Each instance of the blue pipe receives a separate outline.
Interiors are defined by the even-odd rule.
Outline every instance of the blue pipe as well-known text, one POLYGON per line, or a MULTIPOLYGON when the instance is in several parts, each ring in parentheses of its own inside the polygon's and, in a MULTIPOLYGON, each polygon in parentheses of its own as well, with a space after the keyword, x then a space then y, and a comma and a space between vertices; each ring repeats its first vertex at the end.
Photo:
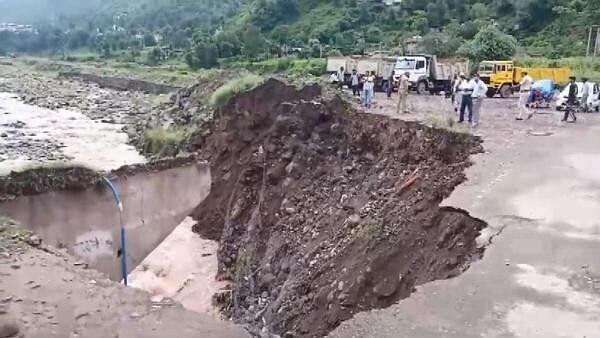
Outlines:
POLYGON ((120 229, 120 236, 121 258, 121 270, 123 281, 126 287, 128 283, 127 278, 127 264, 126 237, 125 228, 123 223, 123 219, 122 215, 123 211, 123 205, 119 195, 118 191, 111 181, 107 177, 102 177, 103 180, 110 189, 116 202, 118 209, 119 213, 120 229))

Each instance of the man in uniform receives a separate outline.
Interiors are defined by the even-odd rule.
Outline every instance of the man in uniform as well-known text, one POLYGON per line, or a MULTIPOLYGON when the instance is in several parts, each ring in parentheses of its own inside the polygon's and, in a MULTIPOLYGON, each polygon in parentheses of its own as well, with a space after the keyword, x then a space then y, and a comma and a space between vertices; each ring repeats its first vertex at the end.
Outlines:
POLYGON ((527 119, 530 119, 534 114, 527 108, 531 87, 533 83, 533 79, 529 76, 527 72, 523 72, 523 77, 520 83, 520 87, 519 104, 518 102, 519 110, 519 114, 516 119, 519 120, 523 120, 523 113, 527 114, 527 119))
POLYGON ((397 114, 400 114, 401 110, 404 113, 410 113, 407 109, 407 102, 409 87, 409 73, 407 72, 400 77, 399 85, 398 89, 399 99, 397 107, 397 114))

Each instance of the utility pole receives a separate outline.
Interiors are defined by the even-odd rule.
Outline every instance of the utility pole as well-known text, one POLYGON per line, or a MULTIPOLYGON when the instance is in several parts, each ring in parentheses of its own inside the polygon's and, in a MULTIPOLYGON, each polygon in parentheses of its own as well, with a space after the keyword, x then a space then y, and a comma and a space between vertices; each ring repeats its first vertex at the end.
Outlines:
POLYGON ((586 51, 586 57, 596 57, 598 53, 600 45, 600 25, 591 25, 589 28, 588 39, 586 51), (592 45, 592 41, 594 42, 593 47, 592 45))
POLYGON ((599 48, 600 32, 600 27, 598 27, 596 34, 595 44, 594 49, 594 55, 592 56, 596 57, 599 48))
POLYGON ((591 41, 592 33, 593 29, 592 26, 590 26, 589 31, 588 40, 586 50, 586 57, 589 57, 589 53, 591 41))

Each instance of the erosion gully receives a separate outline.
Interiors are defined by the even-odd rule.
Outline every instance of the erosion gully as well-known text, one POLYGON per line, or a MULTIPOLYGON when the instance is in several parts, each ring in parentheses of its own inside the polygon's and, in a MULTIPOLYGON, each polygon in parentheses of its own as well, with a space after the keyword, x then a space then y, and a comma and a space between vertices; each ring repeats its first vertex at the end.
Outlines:
POLYGON ((105 188, 96 171, 73 167, 29 169, 0 178, 0 212, 31 228, 48 243, 65 249, 86 263, 117 281, 121 279, 119 263, 121 223, 127 228, 127 258, 132 284, 162 297, 173 297, 195 311, 218 313, 246 326, 249 332, 259 336, 322 337, 359 311, 386 307, 411 294, 417 285, 458 275, 484 254, 475 239, 487 224, 458 209, 438 206, 465 177, 463 170, 470 165, 469 155, 482 150, 479 138, 358 112, 339 98, 325 99, 316 84, 300 89, 273 78, 253 90, 233 98, 220 109, 208 132, 189 140, 189 146, 197 157, 125 166, 105 173, 121 193, 124 209, 121 220, 111 192, 105 188), (213 297, 216 308, 209 304, 213 297))

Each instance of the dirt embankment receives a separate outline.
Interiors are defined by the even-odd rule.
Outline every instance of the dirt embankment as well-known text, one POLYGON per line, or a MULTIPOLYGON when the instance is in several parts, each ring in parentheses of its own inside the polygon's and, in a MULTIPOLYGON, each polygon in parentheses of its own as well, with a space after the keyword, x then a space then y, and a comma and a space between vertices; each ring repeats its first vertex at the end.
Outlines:
POLYGON ((285 337, 320 337, 357 312, 387 306, 409 295, 417 285, 458 275, 483 254, 474 241, 486 223, 469 216, 467 212, 451 208, 440 208, 439 204, 465 177, 463 171, 469 164, 469 154, 481 150, 480 141, 474 137, 426 127, 421 125, 357 112, 339 98, 328 101, 319 99, 319 87, 309 87, 300 91, 276 80, 269 80, 260 87, 232 99, 218 111, 209 134, 194 141, 211 162, 212 192, 193 214, 198 221, 195 231, 208 238, 220 240, 219 256, 219 278, 232 280, 232 292, 218 296, 224 312, 237 321, 249 324, 251 331, 263 335, 276 334, 285 337))
POLYGON ((138 91, 151 94, 168 94, 181 88, 178 87, 141 80, 118 77, 104 76, 75 72, 60 72, 58 77, 69 78, 75 78, 96 84, 103 88, 113 89, 123 91, 138 91))
MULTIPOLYGON (((6 176, 0 176, 0 202, 11 200, 19 196, 34 195, 60 190, 82 190, 90 188, 103 186, 101 179, 103 173, 95 171, 91 169, 78 166, 71 166, 67 165, 63 167, 44 166, 33 168, 18 172, 14 171, 6 176)), ((160 171, 173 168, 187 165, 197 160, 194 156, 158 160, 144 164, 126 165, 110 172, 103 174, 110 179, 131 176, 139 173, 160 171)))

